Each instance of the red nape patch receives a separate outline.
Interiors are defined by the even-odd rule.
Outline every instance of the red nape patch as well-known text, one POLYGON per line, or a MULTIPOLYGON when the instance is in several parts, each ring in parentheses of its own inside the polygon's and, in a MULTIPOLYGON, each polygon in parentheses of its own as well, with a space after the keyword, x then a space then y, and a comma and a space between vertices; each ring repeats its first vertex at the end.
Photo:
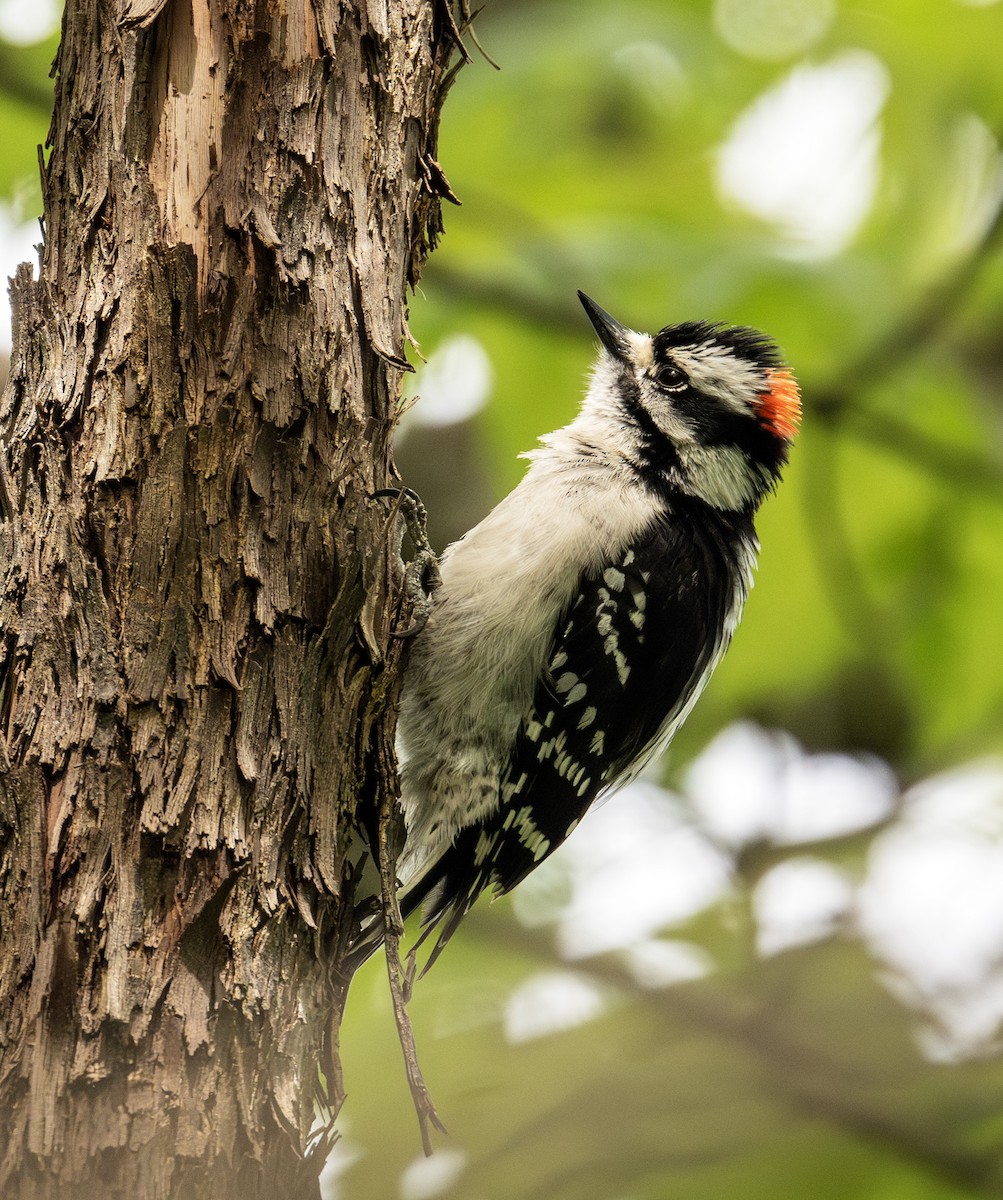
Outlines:
POLYGON ((759 395, 757 403, 758 415, 761 423, 777 435, 791 441, 796 435, 802 412, 800 389, 791 371, 785 368, 767 370, 766 375, 770 390, 759 395))

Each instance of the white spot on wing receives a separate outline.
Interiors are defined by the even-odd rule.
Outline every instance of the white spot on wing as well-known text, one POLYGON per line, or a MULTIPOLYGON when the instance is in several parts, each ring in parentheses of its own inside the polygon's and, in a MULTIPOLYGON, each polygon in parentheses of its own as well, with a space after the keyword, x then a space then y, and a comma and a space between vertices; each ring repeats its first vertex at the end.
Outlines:
POLYGON ((515 826, 521 844, 533 855, 534 861, 540 861, 548 853, 550 844, 548 839, 539 831, 532 819, 532 811, 528 806, 520 809, 515 820, 515 826))
POLYGON ((604 645, 606 653, 614 659, 618 677, 621 686, 626 685, 630 672, 630 667, 619 647, 615 631, 606 638, 604 645))
POLYGON ((623 589, 625 582, 625 576, 622 571, 614 567, 609 567, 604 570, 603 575, 604 582, 614 591, 619 591, 623 589))
POLYGON ((479 866, 483 864, 485 860, 495 846, 496 840, 496 835, 488 833, 482 830, 479 836, 477 844, 475 848, 475 864, 479 866))

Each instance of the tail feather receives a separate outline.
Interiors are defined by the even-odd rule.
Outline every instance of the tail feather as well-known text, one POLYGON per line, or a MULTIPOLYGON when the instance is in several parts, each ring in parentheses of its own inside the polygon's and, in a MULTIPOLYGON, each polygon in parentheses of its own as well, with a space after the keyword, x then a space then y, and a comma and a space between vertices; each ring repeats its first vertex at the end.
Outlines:
MULTIPOLYGON (((450 863, 451 853, 447 854, 428 864, 422 874, 406 883, 398 893, 398 902, 402 916, 405 920, 421 907, 422 932, 410 953, 415 953, 436 932, 436 941, 421 971, 423 976, 435 962, 474 902, 481 889, 479 879, 476 887, 458 891, 455 880, 451 879, 450 863)), ((347 967, 354 973, 385 941, 385 920, 382 907, 363 923, 359 936, 353 943, 346 958, 347 967)))

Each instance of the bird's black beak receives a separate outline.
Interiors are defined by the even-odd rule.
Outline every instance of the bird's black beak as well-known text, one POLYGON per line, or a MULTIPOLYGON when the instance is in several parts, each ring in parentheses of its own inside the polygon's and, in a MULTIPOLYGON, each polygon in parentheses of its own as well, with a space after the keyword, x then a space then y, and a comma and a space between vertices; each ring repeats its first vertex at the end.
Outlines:
POLYGON ((598 305, 588 296, 579 290, 577 294, 605 349, 616 359, 623 360, 627 358, 630 348, 628 338, 629 331, 598 305))

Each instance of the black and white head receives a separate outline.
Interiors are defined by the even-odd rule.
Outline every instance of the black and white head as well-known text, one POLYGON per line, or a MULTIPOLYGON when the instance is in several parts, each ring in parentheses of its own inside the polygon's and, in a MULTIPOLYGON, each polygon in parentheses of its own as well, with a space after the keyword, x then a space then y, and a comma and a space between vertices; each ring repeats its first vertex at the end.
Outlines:
POLYGON ((625 328, 582 292, 578 294, 603 346, 583 412, 620 422, 625 432, 619 449, 643 477, 669 490, 686 492, 720 509, 751 512, 778 480, 801 417, 799 388, 773 340, 753 329, 694 321, 667 327, 652 336, 625 328))

